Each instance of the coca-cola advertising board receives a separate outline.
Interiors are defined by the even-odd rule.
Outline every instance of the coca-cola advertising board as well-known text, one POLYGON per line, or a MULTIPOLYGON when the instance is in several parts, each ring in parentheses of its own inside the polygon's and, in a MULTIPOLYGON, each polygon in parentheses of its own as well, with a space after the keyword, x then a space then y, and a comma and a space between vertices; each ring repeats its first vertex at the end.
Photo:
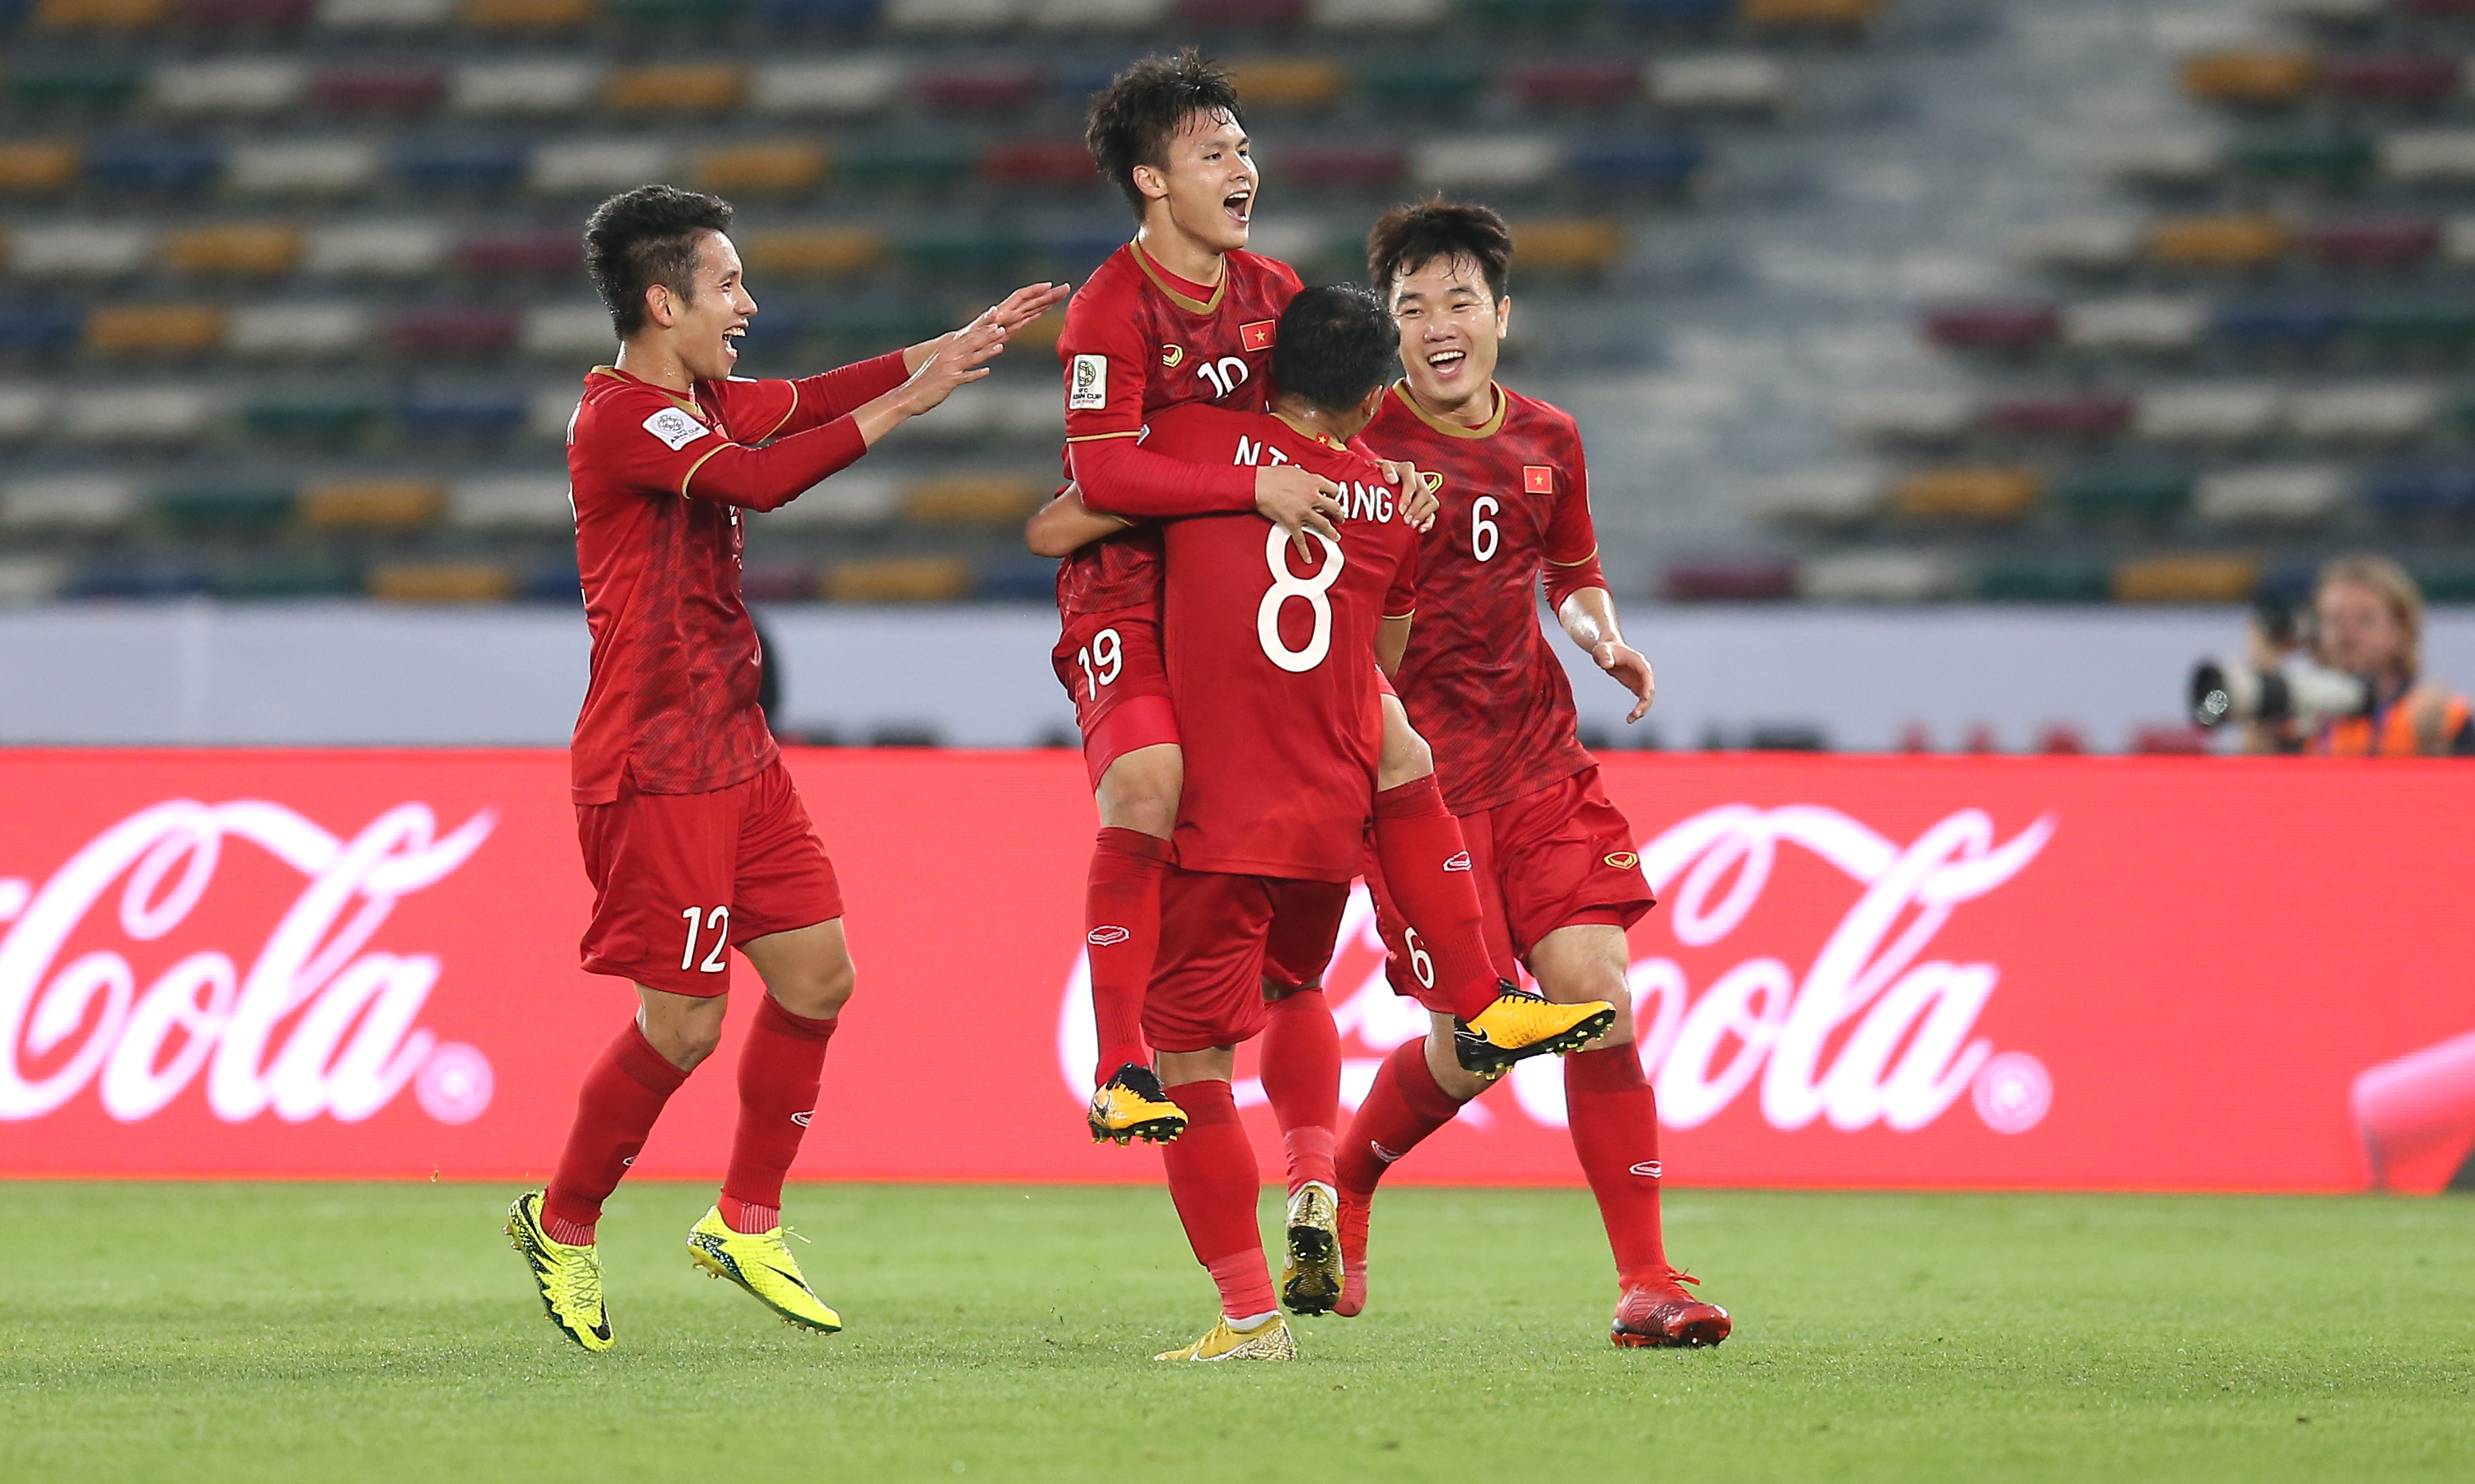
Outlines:
MULTIPOLYGON (((1661 905, 1630 936, 1639 1049, 1659 1091, 1667 1179, 1699 1185, 2431 1191, 2451 1181, 2475 1149, 2475 770, 2446 762, 1628 755, 1604 765, 1661 905)), ((576 966, 588 905, 560 751, 21 751, 0 754, 0 1176, 542 1179, 555 1156, 581 1071, 633 1010, 628 986, 576 966)), ((1156 1155, 1088 1144, 1079 1114, 1091 1050, 1081 947, 1082 881, 1095 821, 1073 754, 804 750, 789 763, 842 874, 859 981, 796 1175, 816 1179, 1153 1180, 1156 1155)), ((1523 1064, 1394 1176, 1433 1182, 1574 1183, 1557 1066, 1523 1064)), ((1357 1101, 1388 1049, 1424 1032, 1424 1013, 1390 993, 1361 889, 1326 981, 1344 1038, 1344 1103, 1357 1101)), ((635 1168, 647 1177, 715 1177, 728 1148, 735 1040, 675 1098, 635 1168)), ((1278 1147, 1245 1052, 1238 1090, 1269 1168, 1278 1147)), ((760 992, 739 961, 735 993, 760 992)))

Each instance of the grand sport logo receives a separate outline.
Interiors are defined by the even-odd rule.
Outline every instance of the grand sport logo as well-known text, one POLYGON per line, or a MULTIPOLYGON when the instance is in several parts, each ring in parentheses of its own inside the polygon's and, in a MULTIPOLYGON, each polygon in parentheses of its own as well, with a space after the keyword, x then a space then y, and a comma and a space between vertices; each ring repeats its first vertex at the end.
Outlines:
MULTIPOLYGON (((1767 809, 1738 804, 1711 809, 1674 825, 1641 847, 1639 866, 1662 901, 1657 919, 1683 948, 1741 947, 1745 956, 1698 990, 1673 957, 1636 956, 1630 968, 1638 1045, 1657 1086, 1661 1123, 1679 1130, 1706 1123, 1752 1091, 1770 1128, 1915 1131, 1932 1124, 1966 1096, 1988 1128, 2013 1134, 2036 1126, 2050 1107, 2052 1087, 2044 1062, 2026 1051, 1999 1051, 1974 1028, 2001 975, 1998 965, 1924 957, 1953 912, 2006 885, 2037 858, 2056 830, 2049 816, 1999 843, 1984 811, 1958 810, 1903 846, 1837 810, 1802 805, 1767 809), (1854 898, 1801 975, 1789 966, 1793 950, 1745 924, 1764 896, 1782 849, 1816 855, 1849 879, 1854 898)), ((1388 989, 1371 904, 1362 886, 1354 891, 1326 986, 1344 1036, 1380 1055, 1344 1060, 1342 1098, 1354 1107, 1373 1080, 1382 1053, 1427 1031, 1425 1011, 1388 989)), ((1065 1082, 1079 1103, 1094 1054, 1087 961, 1078 959, 1060 1008, 1059 1060, 1065 1082)), ((1561 1070, 1554 1058, 1532 1058, 1508 1075, 1518 1109, 1535 1123, 1560 1128, 1565 1121, 1561 1070)), ((1465 1107, 1461 1119, 1484 1128, 1495 1117, 1483 1102, 1465 1107)), ((1239 1103, 1262 1101, 1260 1085, 1239 1083, 1239 1103)))
POLYGON ((37 888, 19 879, 0 880, 0 920, 12 923, 0 942, 0 1121, 41 1118, 94 1084, 105 1111, 123 1123, 152 1117, 204 1074, 206 1101, 217 1119, 239 1124, 270 1109, 284 1122, 366 1120, 413 1083, 419 1105, 441 1123, 469 1122, 489 1103, 492 1068, 478 1049, 445 1041, 417 1023, 442 967, 434 955, 366 951, 400 899, 434 884, 459 867, 492 832, 496 818, 483 810, 443 839, 426 804, 403 803, 347 840, 282 805, 250 799, 213 805, 174 799, 135 814, 80 849, 37 888), (257 846, 305 877, 303 889, 271 929, 219 913, 192 922, 230 846, 257 846), (142 945, 175 961, 141 989, 130 955, 142 945), (226 947, 250 940, 261 943, 245 972, 226 947))

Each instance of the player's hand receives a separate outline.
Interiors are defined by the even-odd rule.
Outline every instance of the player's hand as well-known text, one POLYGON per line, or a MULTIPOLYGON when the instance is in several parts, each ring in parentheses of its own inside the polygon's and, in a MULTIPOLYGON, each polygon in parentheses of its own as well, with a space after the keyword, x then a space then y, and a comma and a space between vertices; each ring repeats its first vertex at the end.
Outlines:
POLYGON ((909 416, 918 416, 941 404, 958 387, 990 375, 987 363, 1003 351, 1010 330, 984 318, 933 343, 929 355, 895 393, 902 408, 909 416))
POLYGON ((1255 486, 1256 512, 1289 533, 1302 555, 1313 556, 1313 548, 1307 536, 1309 530, 1337 543, 1338 533, 1331 521, 1346 514, 1337 498, 1340 489, 1333 481, 1292 465, 1274 465, 1258 469, 1255 486))
POLYGON ((988 323, 1009 331, 1030 323, 1069 296, 1071 285, 1041 282, 1019 288, 973 321, 973 326, 988 323))
POLYGON ((1629 724, 1638 721, 1649 711, 1654 697, 1655 682, 1652 668, 1644 656, 1619 641, 1605 641, 1595 646, 1591 654, 1599 667, 1636 695, 1637 701, 1626 718, 1629 724))
POLYGON ((1398 503, 1403 521, 1422 535, 1434 525, 1440 508, 1439 495, 1440 478, 1431 480, 1409 463, 1389 464, 1386 468, 1399 470, 1402 492, 1398 503))

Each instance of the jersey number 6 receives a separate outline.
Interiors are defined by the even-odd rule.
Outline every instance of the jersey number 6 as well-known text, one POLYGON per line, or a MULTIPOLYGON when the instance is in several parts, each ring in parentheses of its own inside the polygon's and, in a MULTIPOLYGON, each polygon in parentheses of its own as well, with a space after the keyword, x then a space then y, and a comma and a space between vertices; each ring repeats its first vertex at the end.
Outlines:
POLYGON ((1312 576, 1299 577, 1288 567, 1287 553, 1290 538, 1285 529, 1275 526, 1267 531, 1265 555, 1273 581, 1259 604, 1257 622, 1259 641, 1268 660, 1287 672, 1302 673, 1318 666, 1329 653, 1334 619, 1329 593, 1345 565, 1341 547, 1331 538, 1316 532, 1309 532, 1325 549, 1327 559, 1312 576), (1282 608, 1292 598, 1306 600, 1312 614, 1313 628, 1303 649, 1289 649, 1280 633, 1282 608))

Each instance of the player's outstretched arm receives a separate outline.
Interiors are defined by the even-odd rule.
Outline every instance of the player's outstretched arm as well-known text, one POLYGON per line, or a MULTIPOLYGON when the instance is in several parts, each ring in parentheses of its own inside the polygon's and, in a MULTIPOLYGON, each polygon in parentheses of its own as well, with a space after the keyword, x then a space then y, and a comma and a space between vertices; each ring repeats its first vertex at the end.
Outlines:
POLYGON ((1593 585, 1576 588, 1562 597, 1556 608, 1557 618, 1572 641, 1590 654, 1596 664, 1634 694, 1637 701, 1627 717, 1628 723, 1636 722, 1649 711, 1654 697, 1656 681, 1647 658, 1625 643, 1618 623, 1611 593, 1606 588, 1593 585))
POLYGON ((1026 546, 1035 555, 1061 559, 1084 546, 1118 531, 1133 523, 1118 517, 1092 512, 1084 504, 1079 487, 1070 484, 1031 518, 1026 526, 1026 546))
POLYGON ((862 406, 854 415, 860 436, 870 447, 905 421, 936 408, 960 386, 989 376, 989 362, 1001 353, 1014 326, 998 324, 991 315, 984 315, 963 329, 942 338, 901 385, 862 406))
POLYGON ((906 373, 917 373, 930 357, 950 345, 958 336, 991 327, 1009 333, 1039 318, 1069 295, 1072 286, 1044 282, 1020 287, 959 329, 906 348, 903 353, 906 373))

